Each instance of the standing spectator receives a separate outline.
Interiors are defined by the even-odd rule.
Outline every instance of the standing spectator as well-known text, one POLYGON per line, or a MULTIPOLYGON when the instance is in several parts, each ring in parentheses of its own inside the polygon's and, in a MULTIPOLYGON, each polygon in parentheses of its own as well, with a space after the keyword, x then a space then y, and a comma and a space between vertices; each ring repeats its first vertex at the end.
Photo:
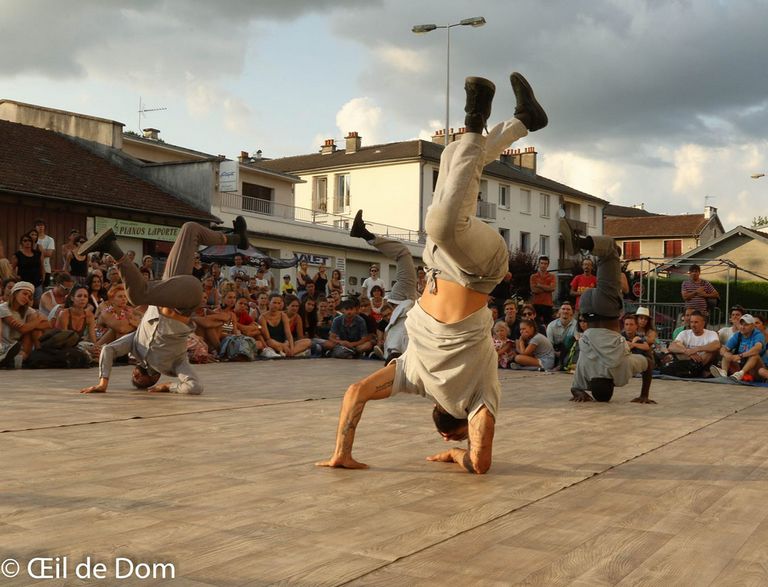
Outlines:
POLYGON ((331 277, 328 288, 328 295, 332 295, 334 291, 340 293, 338 294, 343 295, 344 291, 342 280, 342 275, 340 270, 334 269, 332 272, 331 277))
POLYGON ((546 327, 552 319, 553 303, 553 293, 556 287, 556 276, 548 271, 550 261, 547 256, 540 256, 538 264, 538 271, 531 275, 529 282, 532 295, 532 302, 539 318, 540 322, 546 327))
POLYGON ((51 261, 55 253, 55 241, 51 236, 46 234, 47 225, 44 219, 36 219, 34 224, 38 234, 38 245, 40 246, 42 254, 45 273, 43 287, 49 287, 52 273, 51 261))
POLYGON ((573 308, 569 302, 563 302, 560 306, 558 313, 558 317, 547 325, 546 334, 554 348, 562 368, 565 369, 567 364, 567 358, 570 353, 572 347, 576 341, 575 334, 577 326, 577 322, 574 318, 573 308))
POLYGON ((534 319, 523 319, 520 324, 520 337, 516 343, 516 354, 513 361, 520 367, 539 370, 549 370, 553 368, 555 364, 556 355, 553 347, 545 335, 537 332, 537 325, 534 319))
POLYGON ((370 276, 363 281, 361 288, 361 295, 364 297, 370 297, 370 292, 373 287, 377 285, 382 288, 382 291, 386 291, 385 282, 379 277, 380 273, 380 269, 378 265, 375 264, 370 266, 369 272, 370 276))
POLYGON ((243 274, 249 277, 251 272, 250 272, 248 267, 244 263, 244 256, 240 253, 235 253, 234 258, 234 265, 229 268, 228 273, 229 280, 234 281, 236 276, 243 274))
POLYGON ((218 262, 211 263, 211 273, 213 280, 214 287, 218 289, 225 280, 222 274, 221 270, 221 266, 218 262))
POLYGON ((66 242, 62 245, 61 250, 62 269, 66 272, 70 272, 69 265, 68 266, 70 254, 78 248, 77 239, 81 236, 78 229, 72 229, 69 233, 66 242))
POLYGON ((749 314, 744 314, 740 320, 740 332, 733 335, 721 349, 722 361, 722 369, 713 365, 711 369, 712 375, 716 377, 726 377, 732 368, 737 370, 730 377, 739 382, 748 374, 754 376, 763 365, 761 356, 766 344, 765 338, 761 332, 755 328, 755 318, 749 314))
POLYGON ((740 318, 746 313, 743 307, 737 304, 730 309, 730 320, 731 326, 727 326, 721 329, 717 332, 721 344, 726 344, 732 336, 740 331, 740 318))
POLYGON ((275 282, 274 277, 268 265, 264 260, 259 263, 259 267, 263 272, 263 278, 267 280, 268 284, 267 285, 268 288, 267 293, 270 294, 276 292, 275 282))
POLYGON ((318 295, 327 295, 327 288, 328 282, 327 269, 324 263, 319 265, 318 271, 314 277, 315 289, 318 295))
POLYGON ((693 264, 688 271, 690 278, 682 283, 681 290, 681 295, 686 307, 698 310, 709 317, 709 307, 712 302, 716 305, 719 298, 719 294, 712 284, 705 280, 701 279, 701 269, 699 265, 693 264))
POLYGON ((291 281, 291 276, 288 274, 283 274, 283 282, 281 286, 281 294, 286 295, 295 295, 296 291, 291 281))
POLYGON ((589 289, 596 287, 597 283, 596 277, 593 273, 594 269, 594 265, 592 259, 583 259, 582 266, 583 273, 574 277, 570 284, 570 295, 575 297, 575 309, 579 311, 581 295, 589 289))
POLYGON ((302 260, 299 264, 296 276, 296 291, 300 296, 306 289, 306 285, 312 280, 308 272, 308 264, 306 260, 302 260))
POLYGON ((34 247, 32 238, 28 232, 20 238, 20 249, 14 253, 12 260, 12 266, 15 272, 19 277, 21 281, 30 283, 35 287, 34 296, 37 301, 42 294, 42 286, 45 275, 45 269, 40 248, 34 247))
POLYGON ((142 263, 141 267, 146 268, 149 272, 150 276, 150 280, 154 280, 154 258, 150 255, 145 255, 142 259, 142 263))
POLYGON ((341 302, 340 307, 342 315, 335 318, 331 328, 330 341, 333 345, 330 356, 337 358, 358 358, 364 356, 365 352, 372 350, 373 345, 369 337, 366 323, 364 319, 358 315, 359 303, 354 299, 348 299, 341 302))
POLYGON ((79 285, 84 285, 88 275, 88 259, 87 255, 77 255, 77 249, 88 240, 82 235, 78 234, 74 242, 74 248, 68 251, 65 256, 64 265, 64 271, 70 274, 79 285))

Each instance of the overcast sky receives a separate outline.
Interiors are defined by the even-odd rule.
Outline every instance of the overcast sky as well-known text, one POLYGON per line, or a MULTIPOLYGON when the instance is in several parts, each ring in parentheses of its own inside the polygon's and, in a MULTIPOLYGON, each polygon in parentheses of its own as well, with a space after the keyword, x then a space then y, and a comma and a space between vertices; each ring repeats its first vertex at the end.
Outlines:
POLYGON ((348 131, 357 130, 366 144, 425 138, 445 123, 446 30, 416 36, 410 29, 420 23, 450 24, 468 17, 485 16, 486 27, 456 27, 451 30, 451 125, 459 127, 463 119, 463 78, 469 75, 486 76, 498 85, 491 122, 513 113, 513 98, 508 79, 511 70, 526 75, 549 114, 550 126, 516 145, 537 147, 540 174, 620 205, 645 204, 647 210, 665 213, 701 213, 706 202, 717 207, 726 230, 768 213, 768 177, 753 181, 749 175, 768 171, 768 0, 417 0, 205 0, 135 0, 125 3, 96 0, 0 0, 0 97, 123 121, 127 130, 155 126, 167 142, 230 157, 260 149, 267 158, 315 152, 326 137, 341 141, 348 131), (149 108, 167 107, 138 120, 139 98, 149 108))

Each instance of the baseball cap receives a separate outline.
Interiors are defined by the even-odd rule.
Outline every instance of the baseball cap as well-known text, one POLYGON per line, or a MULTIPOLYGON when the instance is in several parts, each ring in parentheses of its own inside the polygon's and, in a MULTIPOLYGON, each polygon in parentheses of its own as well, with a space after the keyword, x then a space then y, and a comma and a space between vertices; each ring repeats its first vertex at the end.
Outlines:
POLYGON ((740 322, 743 322, 747 324, 755 324, 756 321, 754 317, 750 314, 745 314, 740 318, 740 322))

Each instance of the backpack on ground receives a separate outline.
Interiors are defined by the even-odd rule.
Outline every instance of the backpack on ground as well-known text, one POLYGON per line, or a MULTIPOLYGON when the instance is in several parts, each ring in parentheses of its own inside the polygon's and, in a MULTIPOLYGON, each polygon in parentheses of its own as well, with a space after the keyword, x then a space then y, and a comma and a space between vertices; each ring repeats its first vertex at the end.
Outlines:
POLYGON ((23 368, 38 369, 59 369, 82 368, 88 368, 91 363, 91 358, 79 349, 77 347, 60 349, 44 348, 33 350, 23 364, 23 368))

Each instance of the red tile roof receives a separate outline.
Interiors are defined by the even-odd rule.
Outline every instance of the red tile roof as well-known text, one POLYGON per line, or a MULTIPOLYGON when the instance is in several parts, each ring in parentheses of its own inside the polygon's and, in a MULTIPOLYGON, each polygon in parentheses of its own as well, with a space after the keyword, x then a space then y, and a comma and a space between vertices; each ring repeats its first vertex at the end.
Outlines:
POLYGON ((704 214, 689 214, 685 215, 659 215, 630 218, 606 218, 604 226, 604 234, 616 238, 643 238, 666 237, 690 237, 699 235, 710 220, 704 218, 704 214))
POLYGON ((196 208, 154 185, 132 175, 63 135, 34 127, 0 120, 0 190, 19 192, 78 203, 156 214, 176 218, 209 222, 220 220, 208 212, 196 208))

